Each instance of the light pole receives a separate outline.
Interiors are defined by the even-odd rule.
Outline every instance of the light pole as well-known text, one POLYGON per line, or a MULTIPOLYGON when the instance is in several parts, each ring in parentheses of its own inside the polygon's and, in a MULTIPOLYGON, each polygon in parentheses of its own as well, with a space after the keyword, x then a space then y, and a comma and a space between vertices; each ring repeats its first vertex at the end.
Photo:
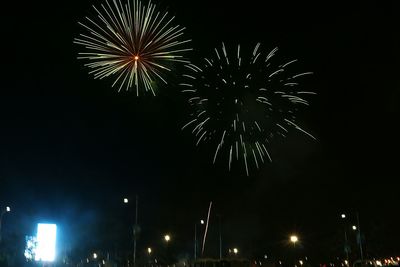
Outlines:
POLYGON ((169 251, 169 243, 171 240, 171 236, 169 234, 165 234, 167 235, 164 235, 164 239, 166 242, 166 256, 167 264, 169 264, 169 256, 170 258, 169 251))
POLYGON ((293 244, 294 247, 295 245, 298 241, 298 236, 296 235, 291 235, 290 238, 290 242, 294 243, 293 244))
POLYGON ((292 234, 289 239, 289 240, 293 245, 293 253, 291 253, 293 258, 293 260, 292 260, 295 266, 297 255, 295 247, 296 247, 296 243, 299 242, 299 239, 297 235, 296 234, 292 234))
MULTIPOLYGON (((134 244, 133 251, 133 266, 135 267, 136 265, 136 253, 137 241, 137 237, 139 233, 140 229, 138 223, 138 197, 136 194, 135 211, 135 223, 132 228, 133 234, 133 246, 134 244)), ((123 201, 126 204, 130 203, 128 198, 124 198, 123 201)))
POLYGON ((345 214, 341 214, 341 218, 343 219, 344 231, 344 247, 346 258, 346 262, 348 262, 349 258, 349 254, 348 256, 349 250, 348 244, 347 231, 347 226, 346 222, 345 218, 346 220, 346 216, 345 214))
MULTIPOLYGON (((194 228, 194 258, 196 261, 197 257, 197 223, 195 223, 194 228)), ((200 224, 203 225, 204 225, 204 220, 200 220, 200 224)))
POLYGON ((7 213, 11 211, 11 208, 8 206, 6 207, 1 210, 0 217, 0 244, 2 241, 2 222, 3 216, 7 213))
POLYGON ((147 251, 149 263, 150 264, 152 262, 151 257, 152 249, 153 248, 149 247, 148 246, 147 251))

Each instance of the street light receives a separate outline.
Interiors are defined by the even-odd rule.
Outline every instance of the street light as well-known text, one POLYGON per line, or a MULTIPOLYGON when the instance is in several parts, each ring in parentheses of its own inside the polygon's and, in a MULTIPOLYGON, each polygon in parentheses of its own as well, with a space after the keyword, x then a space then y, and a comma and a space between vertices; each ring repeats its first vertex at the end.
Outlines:
MULTIPOLYGON (((136 194, 135 216, 135 223, 132 227, 133 235, 133 266, 135 267, 136 265, 136 256, 137 238, 138 233, 140 230, 140 228, 138 224, 138 197, 136 194)), ((125 197, 123 200, 124 204, 128 204, 129 203, 129 199, 125 197)))
POLYGON ((291 254, 292 260, 292 264, 293 262, 295 266, 297 265, 296 260, 297 256, 295 255, 297 254, 296 243, 299 242, 299 239, 297 235, 294 234, 290 236, 289 240, 293 245, 293 250, 291 254))
POLYGON ((97 253, 93 253, 93 259, 97 259, 98 256, 97 253))
POLYGON ((151 257, 152 249, 149 247, 147 248, 148 260, 150 264, 152 260, 151 261, 151 257))
POLYGON ((343 222, 344 234, 344 248, 346 259, 347 262, 349 258, 349 249, 348 245, 347 230, 347 225, 345 221, 346 216, 345 214, 341 214, 341 218, 343 219, 344 223, 343 222))
POLYGON ((356 231, 357 230, 357 226, 353 225, 352 228, 352 230, 356 231))
POLYGON ((290 242, 291 242, 295 245, 296 242, 298 242, 298 238, 297 235, 291 235, 290 238, 290 242))
POLYGON ((1 210, 1 215, 5 215, 4 214, 11 211, 11 208, 8 206, 5 207, 5 208, 1 210))
POLYGON ((239 250, 237 248, 233 248, 233 252, 236 256, 238 254, 239 250))
POLYGON ((166 234, 164 237, 165 241, 168 243, 169 242, 171 238, 170 235, 166 234))
POLYGON ((4 215, 5 214, 11 211, 11 208, 9 206, 5 207, 5 208, 1 210, 0 215, 0 244, 2 240, 2 233, 1 235, 2 227, 2 219, 4 215))
POLYGON ((171 236, 168 234, 167 233, 164 237, 164 239, 166 242, 166 260, 167 262, 165 263, 169 264, 171 260, 170 252, 169 243, 171 239, 171 236))

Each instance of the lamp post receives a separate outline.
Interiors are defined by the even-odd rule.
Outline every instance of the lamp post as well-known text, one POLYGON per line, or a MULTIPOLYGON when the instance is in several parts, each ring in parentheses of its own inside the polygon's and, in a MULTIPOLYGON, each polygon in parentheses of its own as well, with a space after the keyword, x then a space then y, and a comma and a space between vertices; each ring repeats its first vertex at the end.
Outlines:
MULTIPOLYGON (((136 194, 135 211, 135 222, 132 228, 133 236, 133 266, 135 267, 136 265, 136 256, 137 244, 137 240, 140 229, 138 223, 138 197, 136 194)), ((128 204, 129 203, 129 199, 128 198, 124 198, 123 200, 124 204, 128 204)))
POLYGON ((3 216, 7 213, 11 211, 11 208, 8 206, 6 207, 5 208, 1 210, 0 217, 0 244, 2 241, 2 222, 3 216))
POLYGON ((169 247, 169 243, 171 240, 171 236, 169 234, 165 234, 167 235, 164 235, 164 239, 166 242, 166 256, 167 264, 169 264, 170 258, 169 247))
POLYGON ((149 247, 148 246, 147 251, 149 264, 151 264, 152 260, 151 259, 152 249, 153 248, 149 247))
MULTIPOLYGON (((197 257, 197 242, 198 244, 197 239, 197 223, 195 223, 194 226, 194 258, 196 261, 197 257)), ((200 220, 200 224, 203 225, 204 225, 204 220, 200 220)))
POLYGON ((167 243, 168 245, 168 241, 169 242, 171 238, 170 239, 170 235, 166 234, 164 237, 164 239, 167 243))
POLYGON ((299 242, 299 238, 296 234, 292 234, 289 238, 289 241, 293 244, 293 248, 294 248, 291 254, 292 254, 293 259, 292 260, 292 264, 293 262, 295 266, 296 265, 296 261, 297 255, 295 247, 296 247, 296 243, 299 242))
POLYGON ((290 238, 290 242, 294 243, 293 244, 294 247, 295 245, 298 241, 298 236, 296 235, 291 235, 290 238))
POLYGON ((349 250, 348 244, 347 231, 347 226, 346 222, 345 218, 346 220, 346 216, 345 214, 341 214, 341 218, 343 219, 344 235, 344 249, 346 258, 346 262, 348 262, 349 258, 349 254, 348 256, 349 250))

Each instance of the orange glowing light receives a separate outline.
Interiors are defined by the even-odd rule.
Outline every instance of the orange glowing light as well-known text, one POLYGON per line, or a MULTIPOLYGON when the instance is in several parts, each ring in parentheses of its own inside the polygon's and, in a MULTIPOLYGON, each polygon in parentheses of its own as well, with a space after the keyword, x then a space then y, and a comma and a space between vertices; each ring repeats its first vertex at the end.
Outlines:
POLYGON ((136 61, 139 60, 139 56, 135 55, 137 56, 134 56, 134 60, 136 61))

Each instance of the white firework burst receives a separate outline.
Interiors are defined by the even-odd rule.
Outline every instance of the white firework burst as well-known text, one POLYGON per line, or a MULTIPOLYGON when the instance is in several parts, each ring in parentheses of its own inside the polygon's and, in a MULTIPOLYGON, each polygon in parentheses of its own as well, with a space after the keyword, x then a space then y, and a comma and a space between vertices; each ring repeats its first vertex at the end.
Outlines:
POLYGON ((187 73, 183 75, 185 80, 180 85, 185 88, 181 91, 186 94, 193 110, 190 120, 181 129, 190 128, 196 139, 196 145, 203 143, 210 143, 216 146, 212 162, 215 163, 219 155, 227 156, 229 171, 234 160, 243 162, 248 176, 249 174, 249 164, 258 168, 261 163, 272 160, 269 150, 269 143, 271 138, 277 135, 285 137, 291 128, 298 130, 314 139, 316 139, 296 123, 296 112, 300 106, 308 106, 309 104, 305 97, 316 93, 298 89, 299 79, 313 73, 309 72, 295 74, 289 69, 298 60, 292 60, 282 64, 276 64, 274 58, 278 48, 274 49, 268 53, 263 53, 260 49, 260 43, 258 43, 251 52, 242 57, 240 44, 229 52, 223 43, 221 49, 215 49, 213 54, 197 65, 191 64, 186 64, 187 73))
POLYGON ((191 41, 182 39, 185 28, 178 25, 173 25, 174 17, 170 17, 168 12, 160 12, 154 4, 150 2, 146 5, 138 0, 129 0, 124 4, 119 0, 112 0, 112 2, 105 1, 99 9, 94 6, 97 16, 93 19, 86 17, 87 23, 79 23, 87 32, 74 39, 74 43, 84 46, 86 51, 79 53, 78 58, 89 61, 84 65, 91 69, 89 73, 93 74, 96 79, 100 79, 111 76, 115 79, 112 86, 118 85, 118 91, 124 88, 128 90, 133 87, 137 88, 135 93, 139 96, 139 90, 150 91, 155 96, 154 86, 159 81, 167 84, 165 73, 172 70, 174 63, 188 63, 182 54, 193 49, 184 47, 191 41))

